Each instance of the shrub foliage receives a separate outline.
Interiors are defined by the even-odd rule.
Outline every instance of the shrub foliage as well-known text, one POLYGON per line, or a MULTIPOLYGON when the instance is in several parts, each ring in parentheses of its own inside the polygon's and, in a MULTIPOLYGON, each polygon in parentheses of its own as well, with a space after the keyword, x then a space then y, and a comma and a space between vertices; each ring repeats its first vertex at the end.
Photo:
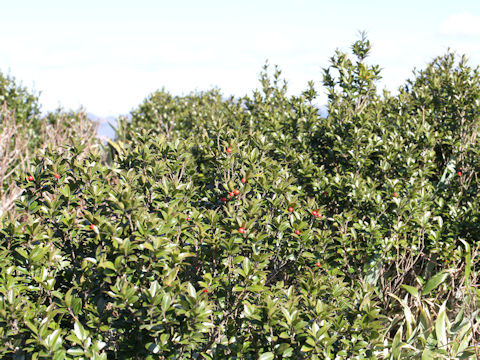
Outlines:
POLYGON ((328 94, 328 117, 322 117, 314 103, 317 93, 312 82, 300 96, 287 96, 287 86, 276 67, 272 75, 266 65, 260 77, 261 88, 240 99, 224 99, 218 89, 180 97, 158 90, 132 111, 132 120, 120 119, 116 139, 103 148, 87 146, 85 139, 60 147, 50 147, 33 159, 32 171, 19 176, 16 183, 24 190, 15 207, 16 218, 4 216, 0 228, 0 355, 13 359, 283 359, 332 359, 467 358, 478 355, 477 245, 479 238, 479 148, 477 134, 480 112, 480 74, 452 53, 437 58, 399 89, 398 94, 377 91, 380 68, 366 63, 371 44, 364 36, 352 45, 352 55, 337 51, 324 71, 323 84, 328 94))

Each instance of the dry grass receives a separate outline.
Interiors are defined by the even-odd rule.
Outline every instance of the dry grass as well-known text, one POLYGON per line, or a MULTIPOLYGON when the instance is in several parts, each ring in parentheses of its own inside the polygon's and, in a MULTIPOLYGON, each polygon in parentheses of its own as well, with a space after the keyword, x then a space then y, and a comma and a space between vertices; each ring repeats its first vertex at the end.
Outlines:
POLYGON ((45 149, 48 145, 52 145, 53 148, 60 149, 66 145, 71 144, 71 140, 74 138, 86 145, 85 152, 86 153, 91 150, 92 147, 97 146, 99 142, 96 135, 98 124, 91 121, 83 111, 78 112, 78 120, 66 114, 62 114, 55 118, 56 122, 52 124, 46 124, 41 127, 41 133, 40 135, 43 142, 40 148, 45 149))
POLYGON ((15 122, 15 116, 14 112, 7 109, 5 103, 0 110, 0 196, 0 215, 12 208, 15 200, 21 193, 21 189, 18 188, 12 178, 17 168, 22 167, 26 162, 29 157, 28 150, 28 139, 19 135, 19 127, 15 122))
POLYGON ((12 210, 16 199, 21 195, 22 191, 15 183, 15 178, 19 173, 26 172, 32 157, 43 152, 49 145, 60 151, 74 139, 78 140, 86 145, 84 152, 87 153, 94 147, 99 145, 99 141, 96 137, 96 133, 98 124, 89 120, 84 112, 80 111, 75 117, 65 114, 61 114, 55 117, 55 123, 50 123, 46 120, 41 126, 39 134, 32 134, 25 131, 21 131, 20 125, 16 123, 15 112, 4 104, 0 109, 0 216, 3 214, 12 210), (34 139, 31 137, 39 138, 38 145, 34 151, 27 145, 34 139))

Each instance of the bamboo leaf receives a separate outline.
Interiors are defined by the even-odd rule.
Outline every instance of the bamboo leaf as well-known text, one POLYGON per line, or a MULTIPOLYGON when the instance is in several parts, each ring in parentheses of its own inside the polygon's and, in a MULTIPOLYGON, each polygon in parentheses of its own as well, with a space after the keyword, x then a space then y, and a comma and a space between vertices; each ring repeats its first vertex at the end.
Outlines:
POLYGON ((408 293, 414 297, 418 297, 419 294, 418 289, 412 286, 406 285, 401 285, 401 287, 405 289, 408 293))
POLYGON ((439 347, 443 349, 447 346, 447 332, 446 330, 448 326, 446 312, 446 302, 444 302, 440 308, 435 325, 435 330, 439 347))
POLYGON ((424 287, 422 291, 422 295, 427 295, 436 288, 444 282, 447 278, 449 274, 447 272, 443 271, 439 273, 438 273, 428 280, 424 287))

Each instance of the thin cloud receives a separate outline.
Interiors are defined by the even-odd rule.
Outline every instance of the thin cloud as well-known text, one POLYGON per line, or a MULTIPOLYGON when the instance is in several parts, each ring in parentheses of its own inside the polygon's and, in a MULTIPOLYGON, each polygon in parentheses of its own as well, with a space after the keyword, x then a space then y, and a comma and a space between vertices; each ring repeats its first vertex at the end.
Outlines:
POLYGON ((469 13, 459 13, 450 15, 440 26, 440 34, 444 35, 463 36, 480 36, 480 16, 476 16, 469 13))

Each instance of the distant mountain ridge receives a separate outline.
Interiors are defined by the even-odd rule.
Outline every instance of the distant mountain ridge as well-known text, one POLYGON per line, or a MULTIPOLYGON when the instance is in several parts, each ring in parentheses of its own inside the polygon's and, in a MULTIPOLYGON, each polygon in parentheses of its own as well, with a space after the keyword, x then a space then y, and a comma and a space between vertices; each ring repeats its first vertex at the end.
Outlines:
POLYGON ((91 113, 87 113, 87 117, 91 120, 99 123, 99 126, 97 130, 97 137, 103 137, 107 138, 112 139, 115 137, 115 131, 110 124, 111 124, 116 127, 117 123, 117 117, 113 116, 101 117, 91 113))

